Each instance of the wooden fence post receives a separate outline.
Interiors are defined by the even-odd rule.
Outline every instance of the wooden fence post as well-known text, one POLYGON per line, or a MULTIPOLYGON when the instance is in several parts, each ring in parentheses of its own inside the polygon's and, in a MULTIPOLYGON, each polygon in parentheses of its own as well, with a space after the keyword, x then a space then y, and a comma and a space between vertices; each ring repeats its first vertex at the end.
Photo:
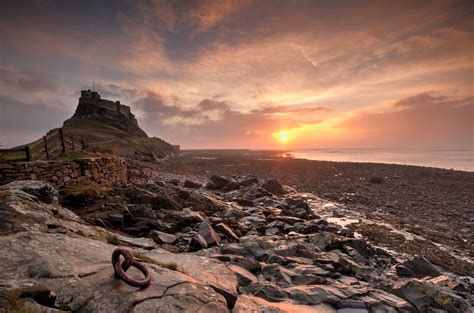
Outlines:
POLYGON ((75 151, 75 144, 74 135, 71 136, 72 144, 72 151, 75 151))
POLYGON ((50 160, 50 156, 47 143, 47 139, 46 136, 43 136, 44 146, 46 154, 47 160, 50 160))
POLYGON ((81 139, 82 150, 85 150, 86 148, 86 144, 84 138, 82 141, 81 139))
POLYGON ((60 135, 60 139, 61 143, 62 153, 65 153, 66 151, 66 149, 64 137, 62 127, 59 131, 60 135))
POLYGON ((25 146, 25 149, 26 161, 29 162, 31 161, 31 153, 30 148, 27 144, 27 146, 25 146))

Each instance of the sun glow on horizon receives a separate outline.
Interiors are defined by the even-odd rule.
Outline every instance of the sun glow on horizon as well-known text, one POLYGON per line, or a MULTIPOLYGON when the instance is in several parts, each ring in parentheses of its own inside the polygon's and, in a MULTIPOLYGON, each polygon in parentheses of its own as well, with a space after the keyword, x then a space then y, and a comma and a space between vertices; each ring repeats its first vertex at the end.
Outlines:
POLYGON ((280 131, 273 133, 273 137, 281 144, 287 144, 290 140, 291 139, 289 133, 287 132, 289 131, 281 130, 280 131))

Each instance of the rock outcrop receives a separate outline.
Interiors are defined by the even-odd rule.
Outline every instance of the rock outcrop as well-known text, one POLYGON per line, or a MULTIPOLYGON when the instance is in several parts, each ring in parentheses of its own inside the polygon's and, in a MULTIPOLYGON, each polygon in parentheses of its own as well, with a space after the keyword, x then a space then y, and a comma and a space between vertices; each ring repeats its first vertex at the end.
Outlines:
POLYGON ((212 191, 179 181, 116 186, 80 207, 74 206, 68 209, 58 204, 56 190, 44 182, 15 182, 0 187, 0 305, 10 309, 32 306, 41 311, 114 312, 338 312, 468 312, 472 304, 472 281, 442 271, 436 272, 426 262, 404 263, 413 272, 423 272, 424 278, 399 277, 394 267, 403 263, 401 257, 374 246, 343 227, 330 223, 318 216, 318 206, 324 201, 308 194, 300 194, 288 187, 255 179, 243 184, 244 179, 213 179, 214 185, 206 184, 212 191), (152 274, 151 286, 141 290, 127 285, 114 277, 110 257, 116 246, 129 248, 138 260, 146 265, 152 274), (226 189, 233 181, 239 187, 226 189))

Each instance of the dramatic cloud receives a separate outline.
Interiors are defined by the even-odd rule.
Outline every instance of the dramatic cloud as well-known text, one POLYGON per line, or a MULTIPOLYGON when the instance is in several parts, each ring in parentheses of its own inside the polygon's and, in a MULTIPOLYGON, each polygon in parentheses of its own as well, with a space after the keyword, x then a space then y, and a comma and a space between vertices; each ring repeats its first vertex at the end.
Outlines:
POLYGON ((69 117, 70 113, 67 109, 59 107, 54 107, 46 103, 37 102, 33 103, 27 103, 5 96, 0 96, 1 111, 0 118, 0 144, 5 147, 10 147, 20 145, 37 139, 46 134, 46 132, 53 128, 62 126, 62 121, 69 117))
POLYGON ((319 112, 330 112, 333 110, 332 109, 325 107, 315 106, 317 107, 297 107, 277 106, 265 106, 264 108, 260 109, 256 109, 251 112, 263 114, 285 114, 289 113, 304 114, 319 112))
POLYGON ((4 68, 0 68, 0 82, 3 88, 10 88, 18 92, 32 93, 36 92, 49 91, 49 92, 58 90, 56 84, 51 77, 46 77, 40 74, 31 72, 17 72, 9 70, 4 68))
POLYGON ((198 105, 199 109, 203 111, 222 111, 227 110, 229 109, 229 105, 224 101, 218 101, 210 99, 203 99, 198 105))
POLYGON ((353 140, 365 146, 372 146, 423 148, 442 148, 473 147, 474 143, 474 97, 470 97, 458 99, 451 99, 445 96, 436 96, 428 93, 424 93, 399 100, 393 105, 394 110, 378 113, 360 113, 336 126, 348 131, 353 140))
MULTIPOLYGON (((454 146, 466 147, 468 134, 457 135, 467 120, 460 113, 465 107, 453 109, 454 102, 472 97, 472 74, 474 70, 471 1, 444 0, 428 1, 291 1, 277 2, 242 0, 151 1, 91 1, 71 2, 6 0, 0 12, 0 98, 73 113, 80 88, 91 88, 92 82, 103 97, 129 103, 148 133, 188 147, 217 147, 280 148, 272 134, 283 129, 293 135, 288 147, 421 145, 454 146), (396 138, 395 123, 387 117, 397 117, 401 124, 411 120, 403 114, 413 114, 412 118, 430 129, 429 124, 444 128, 443 135, 430 131, 432 138, 418 139, 415 127, 407 127, 413 134, 396 138), (452 123, 437 121, 434 108, 453 119, 452 123), (386 131, 376 118, 388 118, 386 131), (364 126, 365 119, 382 128, 364 126), (412 101, 410 95, 420 97, 412 101)), ((2 138, 12 137, 23 124, 19 123, 2 131, 2 138)), ((51 116, 60 124, 64 116, 53 110, 51 116)), ((22 112, 22 105, 10 106, 9 110, 22 112)))

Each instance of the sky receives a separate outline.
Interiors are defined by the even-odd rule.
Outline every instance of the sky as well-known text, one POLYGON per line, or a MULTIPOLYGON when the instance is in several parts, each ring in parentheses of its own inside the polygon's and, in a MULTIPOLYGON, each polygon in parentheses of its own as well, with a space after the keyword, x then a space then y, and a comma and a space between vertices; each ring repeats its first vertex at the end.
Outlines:
POLYGON ((299 0, 219 1, 82 1, 3 0, 0 12, 0 141, 4 149, 40 138, 50 129, 61 126, 74 112, 81 89, 95 88, 103 97, 130 105, 142 128, 149 134, 185 148, 303 149, 308 148, 384 148, 474 149, 474 39, 474 2, 450 0, 384 1, 299 0))

